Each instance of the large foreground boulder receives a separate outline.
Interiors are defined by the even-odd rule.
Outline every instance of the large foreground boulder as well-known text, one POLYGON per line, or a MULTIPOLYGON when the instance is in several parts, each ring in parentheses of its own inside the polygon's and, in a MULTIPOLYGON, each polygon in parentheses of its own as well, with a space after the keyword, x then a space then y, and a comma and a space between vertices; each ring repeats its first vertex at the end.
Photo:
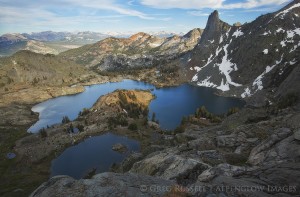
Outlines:
POLYGON ((168 192, 168 187, 171 188, 174 182, 153 177, 143 175, 139 175, 130 173, 123 174, 119 174, 107 172, 95 175, 92 179, 86 179, 76 180, 68 176, 56 176, 44 183, 31 194, 30 197, 48 197, 52 196, 59 197, 64 197, 68 196, 77 197, 93 197, 97 196, 101 197, 120 196, 139 196, 144 197, 157 196, 161 196, 168 192), (160 187, 160 186, 164 186, 164 189, 160 187))

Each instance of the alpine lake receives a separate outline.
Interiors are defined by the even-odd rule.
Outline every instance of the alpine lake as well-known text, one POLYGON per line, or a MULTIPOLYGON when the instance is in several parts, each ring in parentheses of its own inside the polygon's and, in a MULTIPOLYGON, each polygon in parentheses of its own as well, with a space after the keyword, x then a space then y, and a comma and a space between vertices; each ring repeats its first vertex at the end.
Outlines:
MULTIPOLYGON (((120 82, 113 82, 88 86, 85 87, 85 91, 79 94, 57 97, 38 104, 33 107, 32 111, 39 113, 39 120, 32 126, 28 130, 28 132, 37 133, 41 128, 61 123, 62 117, 67 116, 72 120, 76 119, 80 111, 84 108, 91 108, 99 97, 107 94, 119 89, 134 90, 132 89, 149 90, 157 97, 149 104, 149 111, 148 118, 149 120, 154 112, 162 130, 172 130, 179 126, 183 116, 187 116, 195 113, 196 109, 204 105, 209 112, 219 115, 226 113, 231 107, 243 107, 245 103, 241 99, 217 96, 212 88, 199 87, 188 84, 183 84, 179 86, 175 87, 156 88, 151 84, 143 82, 131 80, 124 80, 120 82)), ((139 142, 135 140, 108 132, 105 134, 88 138, 76 145, 69 147, 59 156, 52 161, 51 168, 51 177, 57 175, 68 175, 77 179, 83 178, 88 173, 93 170, 97 173, 108 171, 112 164, 119 163, 131 152, 138 152, 140 148, 139 142), (127 146, 127 151, 123 153, 118 152, 111 149, 113 145, 118 143, 127 146)))

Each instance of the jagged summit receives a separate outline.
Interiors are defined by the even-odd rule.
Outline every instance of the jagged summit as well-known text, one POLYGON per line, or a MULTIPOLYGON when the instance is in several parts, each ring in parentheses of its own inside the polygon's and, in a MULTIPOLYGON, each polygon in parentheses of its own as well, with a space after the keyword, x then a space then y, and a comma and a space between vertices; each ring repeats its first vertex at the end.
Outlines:
POLYGON ((216 10, 214 11, 213 11, 210 15, 208 19, 206 28, 210 28, 212 26, 216 25, 219 21, 220 20, 219 16, 219 12, 216 10))
POLYGON ((210 33, 215 32, 220 30, 220 25, 219 25, 220 23, 219 14, 217 10, 216 10, 212 13, 211 13, 209 17, 206 25, 205 32, 210 33))
POLYGON ((220 20, 219 15, 219 13, 216 9, 215 11, 211 13, 209 17, 200 42, 201 43, 206 43, 209 41, 215 40, 217 38, 215 37, 220 37, 220 34, 223 32, 227 31, 230 27, 230 25, 220 20))
POLYGON ((287 93, 281 84, 291 84, 289 91, 298 91, 292 83, 288 76, 296 72, 299 67, 300 34, 300 0, 295 0, 283 8, 276 12, 260 16, 252 22, 239 26, 232 26, 219 19, 218 13, 216 10, 209 16, 206 28, 197 47, 193 50, 193 56, 191 60, 188 64, 188 68, 192 74, 189 75, 196 84, 200 86, 213 87, 223 91, 223 92, 230 91, 234 95, 242 97, 250 97, 258 93, 261 95, 268 91, 276 92, 277 95, 283 95, 287 93))

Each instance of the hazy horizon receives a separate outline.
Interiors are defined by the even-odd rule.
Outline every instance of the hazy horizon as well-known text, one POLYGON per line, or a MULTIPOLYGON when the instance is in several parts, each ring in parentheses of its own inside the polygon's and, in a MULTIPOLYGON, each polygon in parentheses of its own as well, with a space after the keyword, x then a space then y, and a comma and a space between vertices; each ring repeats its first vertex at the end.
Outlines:
POLYGON ((276 11, 292 0, 208 0, 204 2, 197 0, 188 0, 184 1, 178 0, 164 0, 163 3, 158 0, 129 0, 125 1, 117 0, 88 0, 84 1, 74 0, 54 0, 50 2, 43 0, 37 2, 33 0, 24 1, 18 0, 0 0, 0 6, 1 10, 0 17, 0 34, 13 33, 27 33, 48 31, 59 32, 80 32, 87 31, 103 33, 110 32, 157 32, 162 31, 179 33, 182 32, 187 32, 195 28, 205 28, 208 16, 214 10, 218 10, 222 20, 230 24, 237 22, 243 23, 252 21, 260 15, 276 11))

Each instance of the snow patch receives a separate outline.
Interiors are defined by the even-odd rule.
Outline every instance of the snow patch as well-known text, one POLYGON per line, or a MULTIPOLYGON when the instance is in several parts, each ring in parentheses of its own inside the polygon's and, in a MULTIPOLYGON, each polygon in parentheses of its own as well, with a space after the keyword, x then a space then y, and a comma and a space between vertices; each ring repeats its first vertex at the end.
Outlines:
POLYGON ((192 66, 191 68, 190 66, 190 70, 193 70, 192 66))
POLYGON ((252 85, 253 87, 257 86, 257 87, 256 91, 264 89, 263 88, 262 79, 264 75, 264 73, 260 75, 254 80, 254 81, 252 85))
POLYGON ((196 67, 199 68, 198 71, 198 72, 202 70, 203 68, 207 66, 211 63, 213 59, 211 58, 213 58, 213 54, 212 53, 208 59, 206 64, 200 68, 201 67, 196 67))
POLYGON ((229 37, 229 33, 231 30, 231 26, 228 31, 227 30, 226 34, 227 39, 229 37))
POLYGON ((292 6, 287 9, 284 10, 275 15, 275 18, 279 16, 280 14, 282 18, 284 15, 285 17, 285 13, 286 14, 290 11, 295 8, 300 7, 300 3, 298 3, 292 6))
POLYGON ((265 32, 261 35, 265 36, 271 34, 271 33, 270 29, 268 32, 265 32))
MULTIPOLYGON (((294 40, 293 39, 295 35, 300 35, 300 28, 297 28, 293 30, 288 30, 287 33, 286 39, 280 42, 281 46, 284 47, 285 47, 287 43, 294 43, 294 40)), ((295 49, 293 50, 292 48, 291 52, 295 50, 295 49)))
POLYGON ((250 87, 248 87, 244 89, 244 93, 241 94, 242 99, 243 98, 247 97, 251 97, 252 96, 251 91, 249 88, 250 87))
POLYGON ((12 62, 15 66, 17 63, 14 59, 12 62))
POLYGON ((193 82, 198 80, 198 74, 195 74, 192 79, 192 83, 193 82))
POLYGON ((212 77, 210 76, 207 77, 207 78, 202 81, 197 83, 198 86, 207 87, 213 87, 213 88, 217 86, 218 85, 216 85, 208 80, 212 77))
MULTIPOLYGON (((237 87, 242 85, 237 83, 233 82, 229 74, 234 70, 235 70, 236 72, 237 68, 236 64, 232 63, 228 58, 228 53, 227 49, 229 45, 228 43, 227 45, 225 45, 223 49, 224 49, 225 54, 222 59, 222 62, 219 64, 217 64, 219 67, 220 72, 224 74, 226 78, 226 84, 229 84, 237 87)), ((222 84, 221 85, 222 87, 222 84)))
POLYGON ((295 34, 300 35, 300 28, 298 28, 292 31, 296 32, 295 33, 295 34))
POLYGON ((264 49, 263 52, 264 54, 268 54, 268 49, 264 49))
POLYGON ((278 33, 283 32, 284 34, 285 30, 284 29, 280 28, 275 31, 278 33))
POLYGON ((153 47, 158 47, 162 45, 162 43, 150 43, 150 46, 153 47))
POLYGON ((294 59, 288 63, 291 65, 297 64, 295 63, 298 62, 294 59))
POLYGON ((300 46, 300 42, 298 45, 294 45, 294 46, 290 51, 289 53, 291 53, 295 51, 298 47, 299 44, 300 46))
POLYGON ((221 86, 219 86, 216 88, 224 92, 227 91, 229 91, 230 90, 228 82, 227 82, 224 84, 223 78, 222 81, 220 85, 221 86))
POLYGON ((223 41, 223 35, 221 35, 219 43, 220 45, 223 41))
POLYGON ((287 38, 293 38, 295 34, 294 31, 289 30, 288 32, 287 30, 287 38))
POLYGON ((269 73, 272 70, 279 64, 281 63, 283 59, 283 55, 282 55, 280 60, 275 62, 275 64, 271 66, 267 66, 264 72, 255 79, 252 85, 254 89, 256 85, 257 88, 255 92, 259 90, 262 90, 263 88, 263 84, 262 80, 265 74, 269 73))
POLYGON ((201 68, 196 66, 195 68, 194 66, 194 71, 195 69, 198 73, 201 69, 201 68))
POLYGON ((219 46, 216 50, 216 54, 214 55, 219 56, 217 55, 221 52, 222 48, 219 49, 219 46))
POLYGON ((211 44, 214 43, 214 40, 210 41, 212 40, 208 40, 211 44))
POLYGON ((232 36, 235 36, 236 38, 245 34, 239 29, 237 29, 233 34, 232 36))
POLYGON ((286 46, 286 42, 285 41, 281 41, 280 43, 282 47, 285 47, 286 46))

